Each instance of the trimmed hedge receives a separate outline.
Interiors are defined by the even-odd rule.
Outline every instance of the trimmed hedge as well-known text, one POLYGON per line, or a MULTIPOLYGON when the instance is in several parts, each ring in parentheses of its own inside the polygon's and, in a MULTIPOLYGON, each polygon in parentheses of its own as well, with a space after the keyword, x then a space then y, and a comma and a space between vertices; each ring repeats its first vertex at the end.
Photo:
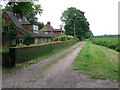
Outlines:
POLYGON ((1 53, 0 54, 3 54, 1 55, 2 57, 2 66, 5 67, 10 68, 12 64, 11 65, 10 56, 8 52, 6 53, 2 52, 4 53, 1 53))
POLYGON ((30 60, 35 59, 35 58, 43 56, 55 50, 55 49, 59 49, 65 47, 71 46, 77 42, 75 41, 64 41, 66 42, 61 42, 53 43, 42 45, 36 46, 22 47, 17 48, 15 47, 9 49, 10 53, 10 57, 11 61, 10 59, 11 63, 9 64, 13 64, 11 66, 13 67, 14 66, 18 63, 20 63, 30 60))

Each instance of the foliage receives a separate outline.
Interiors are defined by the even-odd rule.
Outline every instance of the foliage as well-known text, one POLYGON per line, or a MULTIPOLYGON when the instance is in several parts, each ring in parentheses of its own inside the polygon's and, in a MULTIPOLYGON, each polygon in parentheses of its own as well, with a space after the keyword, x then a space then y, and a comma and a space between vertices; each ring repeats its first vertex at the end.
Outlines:
POLYGON ((107 47, 115 50, 120 52, 120 38, 93 38, 91 39, 92 43, 94 43, 98 45, 106 46, 107 47))
POLYGON ((9 31, 4 31, 3 29, 2 34, 3 39, 7 39, 5 38, 11 39, 11 40, 15 38, 18 32, 15 30, 14 29, 14 24, 12 22, 11 25, 9 27, 9 31))
POLYGON ((74 36, 74 27, 75 29, 75 34, 80 40, 91 37, 92 33, 90 30, 89 25, 90 25, 85 16, 84 17, 84 12, 77 9, 73 7, 68 8, 66 11, 65 10, 62 14, 61 21, 65 22, 65 33, 66 35, 70 35, 74 36))
POLYGON ((91 78, 98 79, 103 79, 118 80, 118 52, 115 51, 102 46, 91 44, 93 43, 86 43, 86 44, 83 49, 79 54, 75 60, 74 61, 74 69, 76 70, 85 71, 82 73, 87 73, 91 78))
POLYGON ((94 36, 94 38, 111 38, 116 37, 120 37, 120 34, 113 35, 109 35, 106 34, 102 35, 94 36))
POLYGON ((35 15, 40 14, 41 14, 43 10, 41 9, 41 5, 37 4, 37 5, 32 1, 30 2, 9 2, 5 5, 7 6, 2 10, 4 11, 8 11, 12 12, 18 16, 18 18, 21 18, 26 16, 32 12, 33 13, 35 13, 35 15), (21 7, 22 7, 22 8, 21 9, 21 7))
POLYGON ((61 36, 53 38, 53 40, 58 41, 58 40, 63 41, 73 40, 75 38, 72 36, 68 35, 64 35, 62 36, 61 36))
POLYGON ((23 42, 25 45, 29 45, 33 43, 34 43, 35 37, 29 34, 27 34, 24 38, 24 42, 23 42))
POLYGON ((16 48, 18 47, 10 48, 10 52, 12 56, 10 57, 12 57, 11 60, 13 60, 14 65, 18 63, 24 62, 29 60, 44 56, 55 51, 55 50, 59 50, 64 48, 67 47, 68 47, 76 43, 76 41, 71 41, 67 42, 68 41, 64 42, 61 42, 53 43, 42 45, 36 46, 22 47, 16 48))
POLYGON ((5 47, 2 47, 2 52, 8 53, 9 52, 9 48, 5 47))
POLYGON ((38 30, 42 29, 44 27, 44 23, 40 22, 37 22, 34 24, 38 25, 38 30))
POLYGON ((36 4, 32 1, 30 2, 8 2, 5 7, 2 11, 5 12, 6 11, 13 12, 14 15, 15 13, 17 17, 20 18, 26 17, 28 21, 32 24, 38 25, 38 29, 40 30, 44 25, 43 23, 39 22, 37 22, 38 17, 37 19, 36 15, 38 14, 41 15, 42 11, 43 11, 41 5, 40 4, 36 4))
MULTIPOLYGON (((60 48, 58 49, 53 49, 49 54, 49 52, 46 54, 31 60, 26 61, 24 62, 23 60, 23 63, 18 64, 14 67, 8 68, 3 68, 3 71, 7 72, 11 72, 17 70, 17 71, 21 69, 25 68, 31 65, 31 64, 35 64, 50 57, 51 56, 55 55, 55 54, 60 52, 64 50, 69 48, 77 42, 73 42, 75 43, 72 43, 68 45, 67 46, 67 47, 60 48)), ((66 55, 65 53, 64 55, 66 55)), ((67 53, 68 53, 68 52, 67 51, 67 53)), ((62 56, 62 58, 63 58, 63 57, 62 56)), ((6 65, 6 64, 5 63, 5 65, 6 65)))

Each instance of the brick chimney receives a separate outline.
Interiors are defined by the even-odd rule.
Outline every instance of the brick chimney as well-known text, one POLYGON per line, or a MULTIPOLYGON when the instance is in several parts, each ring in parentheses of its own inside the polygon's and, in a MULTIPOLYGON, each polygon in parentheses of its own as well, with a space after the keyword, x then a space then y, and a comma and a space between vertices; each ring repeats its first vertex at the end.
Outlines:
POLYGON ((47 25, 50 25, 52 23, 48 22, 47 21, 47 25))

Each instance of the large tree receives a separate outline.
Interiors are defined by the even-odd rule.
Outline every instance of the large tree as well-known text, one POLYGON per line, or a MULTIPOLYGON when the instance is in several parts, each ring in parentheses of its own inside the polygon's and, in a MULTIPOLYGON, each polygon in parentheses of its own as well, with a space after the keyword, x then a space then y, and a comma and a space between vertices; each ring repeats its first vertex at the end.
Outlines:
POLYGON ((32 13, 36 14, 34 15, 41 14, 43 10, 42 9, 40 4, 36 4, 32 1, 30 2, 8 2, 3 10, 4 11, 9 11, 14 13, 12 14, 16 14, 18 17, 19 18, 25 17, 31 13, 32 13))
POLYGON ((74 35, 81 40, 82 40, 89 37, 91 35, 87 35, 92 33, 91 32, 89 26, 90 25, 88 21, 87 20, 87 19, 84 14, 84 12, 79 10, 74 7, 71 7, 69 8, 62 13, 61 20, 62 21, 65 23, 65 28, 64 26, 65 30, 65 34, 67 35, 71 35, 74 36, 74 35))
POLYGON ((3 12, 6 11, 12 12, 14 14, 19 18, 26 17, 28 21, 32 24, 34 24, 38 25, 40 31, 40 29, 45 25, 42 23, 37 21, 38 18, 36 16, 38 13, 40 16, 43 10, 40 4, 35 4, 35 3, 37 0, 36 1, 34 0, 35 1, 31 0, 31 2, 8 2, 3 10, 3 12))

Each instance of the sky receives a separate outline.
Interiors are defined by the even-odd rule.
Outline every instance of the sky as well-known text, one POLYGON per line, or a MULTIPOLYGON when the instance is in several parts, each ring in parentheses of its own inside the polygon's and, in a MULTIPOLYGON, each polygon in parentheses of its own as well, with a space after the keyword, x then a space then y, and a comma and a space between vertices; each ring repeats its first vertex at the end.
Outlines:
POLYGON ((70 7, 75 7, 80 10, 84 12, 85 12, 85 16, 87 19, 87 20, 90 24, 90 29, 93 33, 95 35, 114 34, 118 34, 118 4, 119 0, 39 0, 38 4, 41 4, 43 11, 44 12, 40 15, 37 15, 38 19, 39 22, 43 22, 45 24, 49 21, 50 21, 52 26, 56 29, 59 29, 61 24, 63 23, 61 21, 60 18, 62 15, 62 13, 70 7))
POLYGON ((40 17, 39 15, 36 16, 40 19, 38 19, 39 22, 43 22, 45 24, 49 21, 50 21, 52 26, 57 29, 60 28, 60 24, 62 24, 61 19, 60 21, 60 16, 62 16, 62 12, 65 12, 63 11, 68 9, 67 8, 71 7, 75 7, 80 10, 85 12, 85 16, 90 24, 90 29, 93 33, 95 35, 113 34, 118 34, 118 4, 119 0, 39 0, 39 5, 40 3, 43 9, 43 12, 40 17))

